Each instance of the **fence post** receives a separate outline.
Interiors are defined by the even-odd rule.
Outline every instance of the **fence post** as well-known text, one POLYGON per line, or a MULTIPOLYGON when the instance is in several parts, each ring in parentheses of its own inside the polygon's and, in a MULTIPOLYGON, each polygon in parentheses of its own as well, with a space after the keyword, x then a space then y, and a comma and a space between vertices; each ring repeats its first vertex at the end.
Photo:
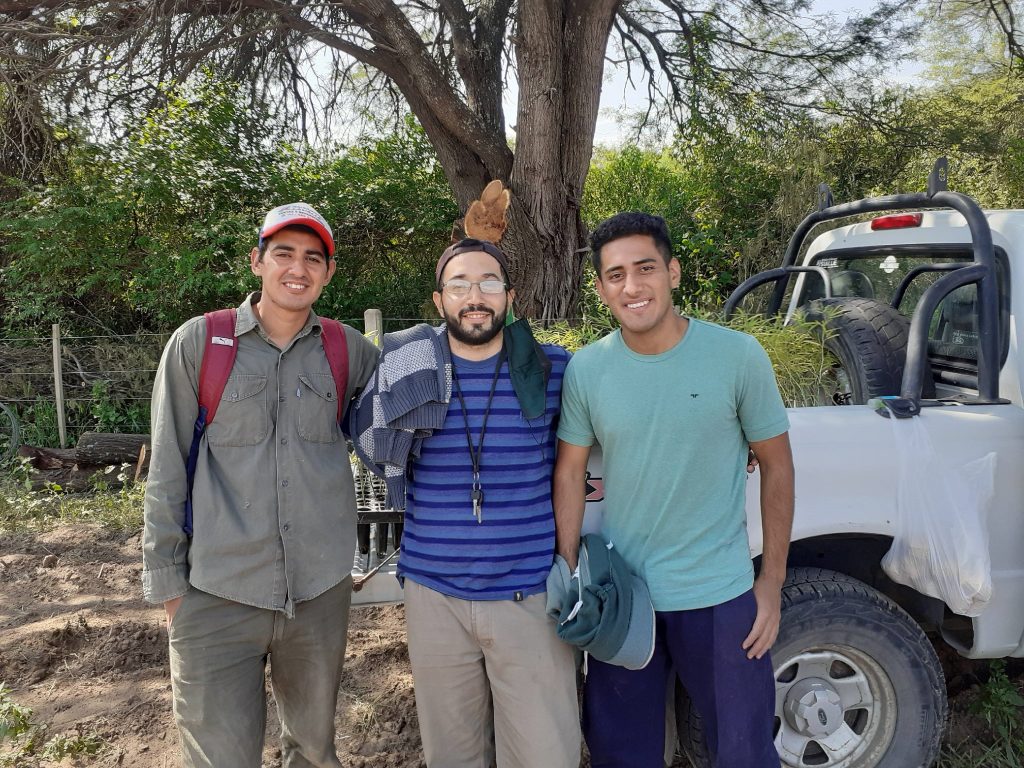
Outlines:
POLYGON ((383 319, 381 310, 371 308, 364 311, 364 327, 366 335, 369 335, 377 346, 382 346, 383 326, 383 319))
POLYGON ((67 441, 65 408, 62 369, 61 339, 60 324, 55 322, 52 326, 52 342, 55 396, 60 444, 61 449, 66 447, 67 441))

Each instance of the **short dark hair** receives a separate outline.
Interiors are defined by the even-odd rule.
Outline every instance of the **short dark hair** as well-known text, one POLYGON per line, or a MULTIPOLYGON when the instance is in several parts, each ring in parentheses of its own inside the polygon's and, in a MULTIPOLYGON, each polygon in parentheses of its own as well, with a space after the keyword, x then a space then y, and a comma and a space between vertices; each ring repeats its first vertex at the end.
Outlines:
POLYGON ((652 238, 657 249, 663 256, 667 265, 672 257, 672 245, 666 221, 662 217, 642 212, 632 211, 618 213, 600 223, 590 235, 591 260, 596 273, 600 279, 601 265, 601 250, 608 242, 634 235, 646 235, 652 238))
MULTIPOLYGON (((320 240, 324 247, 324 256, 326 261, 330 261, 333 257, 330 253, 330 250, 319 233, 311 227, 303 224, 292 224, 281 228, 277 231, 294 230, 303 231, 316 237, 320 240)), ((270 240, 279 232, 275 232, 266 238, 261 238, 258 244, 258 261, 262 262, 269 245, 270 240)))

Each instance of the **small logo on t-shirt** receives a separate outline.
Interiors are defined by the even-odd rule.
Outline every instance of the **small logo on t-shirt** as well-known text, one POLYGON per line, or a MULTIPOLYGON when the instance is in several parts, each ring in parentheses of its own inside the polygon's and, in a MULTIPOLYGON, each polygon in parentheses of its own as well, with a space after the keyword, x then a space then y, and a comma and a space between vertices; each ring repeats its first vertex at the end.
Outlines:
POLYGON ((691 398, 697 398, 699 395, 699 393, 690 393, 691 398))

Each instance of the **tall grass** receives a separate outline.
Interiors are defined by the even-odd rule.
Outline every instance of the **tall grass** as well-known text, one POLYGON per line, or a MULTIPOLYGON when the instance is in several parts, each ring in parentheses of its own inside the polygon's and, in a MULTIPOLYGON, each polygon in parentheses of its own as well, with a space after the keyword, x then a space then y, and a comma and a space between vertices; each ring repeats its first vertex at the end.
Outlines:
MULTIPOLYGON (((825 349, 821 341, 827 334, 822 321, 812 321, 796 318, 784 326, 779 318, 767 318, 759 315, 738 313, 726 323, 718 316, 697 311, 690 315, 718 323, 755 337, 764 348, 773 364, 781 395, 787 406, 794 407, 820 404, 824 402, 823 393, 829 390, 835 360, 825 349)), ((573 324, 562 322, 543 328, 535 328, 534 333, 539 342, 558 344, 574 352, 580 348, 601 338, 615 329, 616 323, 608 312, 595 311, 573 324)))
POLYGON ((67 493, 58 484, 39 490, 32 490, 27 464, 18 464, 12 473, 0 476, 0 531, 12 532, 30 530, 42 530, 64 522, 92 522, 114 530, 128 531, 142 528, 144 484, 132 482, 129 473, 131 468, 127 465, 109 468, 108 473, 99 475, 94 479, 89 493, 67 493))

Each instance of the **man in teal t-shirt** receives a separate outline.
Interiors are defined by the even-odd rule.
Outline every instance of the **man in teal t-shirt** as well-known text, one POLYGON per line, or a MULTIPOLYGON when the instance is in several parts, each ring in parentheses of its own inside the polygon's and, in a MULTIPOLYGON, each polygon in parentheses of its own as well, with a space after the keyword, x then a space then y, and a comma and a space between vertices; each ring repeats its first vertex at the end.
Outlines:
POLYGON ((620 324, 621 329, 575 354, 565 373, 555 483, 555 506, 559 553, 575 566, 584 505, 585 472, 591 445, 598 442, 602 448, 605 497, 602 533, 647 583, 656 613, 657 642, 651 662, 642 670, 631 671, 591 659, 584 699, 584 731, 594 766, 662 766, 665 684, 674 667, 703 719, 710 752, 718 766, 777 767, 780 762, 773 745, 774 679, 768 651, 777 635, 793 507, 793 469, 788 437, 788 421, 768 356, 753 337, 677 314, 671 294, 681 276, 663 218, 640 213, 621 213, 602 223, 590 238, 598 292, 620 324), (746 529, 745 483, 748 446, 756 454, 762 475, 761 500, 764 549, 759 576, 754 578, 746 529))

